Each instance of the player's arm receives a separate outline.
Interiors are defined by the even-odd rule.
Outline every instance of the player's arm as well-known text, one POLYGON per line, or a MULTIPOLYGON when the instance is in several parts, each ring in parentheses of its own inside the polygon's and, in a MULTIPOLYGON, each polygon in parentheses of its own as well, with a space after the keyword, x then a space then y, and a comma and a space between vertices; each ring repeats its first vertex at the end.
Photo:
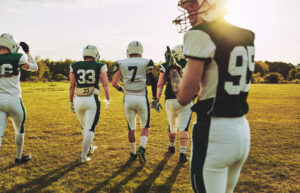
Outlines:
POLYGON ((155 78, 151 69, 148 69, 147 72, 147 78, 149 81, 151 85, 152 89, 152 94, 153 98, 156 98, 157 92, 157 82, 155 78))
POLYGON ((170 73, 171 79, 172 88, 176 96, 179 103, 180 104, 184 106, 188 104, 193 98, 198 91, 200 82, 202 79, 205 62, 205 61, 200 60, 191 58, 188 58, 188 63, 186 67, 185 71, 181 80, 180 76, 176 70, 172 69, 170 73))
POLYGON ((124 93, 124 90, 119 83, 119 79, 120 80, 122 76, 120 70, 117 70, 114 74, 112 81, 112 86, 119 91, 124 93))
POLYGON ((109 85, 108 76, 107 78, 107 73, 105 72, 101 72, 100 76, 100 80, 105 93, 106 99, 108 101, 110 100, 109 85))
POLYGON ((20 45, 25 53, 26 53, 28 60, 29 61, 25 63, 27 64, 21 65, 21 67, 22 69, 28 71, 36 71, 38 70, 38 66, 33 57, 30 55, 29 48, 28 44, 27 44, 24 42, 20 42, 20 45))
POLYGON ((69 94, 69 98, 70 102, 73 102, 74 94, 76 85, 76 81, 75 76, 73 72, 70 72, 70 81, 69 94))
POLYGON ((165 73, 164 72, 160 72, 157 86, 156 98, 159 99, 160 99, 164 85, 165 85, 165 81, 164 77, 165 73))

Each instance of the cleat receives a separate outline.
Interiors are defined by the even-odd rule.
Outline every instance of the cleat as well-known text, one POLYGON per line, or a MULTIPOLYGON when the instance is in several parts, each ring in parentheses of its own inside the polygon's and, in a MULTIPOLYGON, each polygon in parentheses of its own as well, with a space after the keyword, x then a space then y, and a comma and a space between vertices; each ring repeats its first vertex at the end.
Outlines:
POLYGON ((182 153, 180 153, 179 161, 180 163, 184 163, 188 161, 187 156, 186 158, 186 154, 182 153))
POLYGON ((89 157, 89 155, 93 155, 95 151, 97 148, 97 146, 95 146, 91 145, 88 155, 89 157))
POLYGON ((130 153, 130 157, 129 160, 131 161, 135 161, 137 158, 137 154, 130 153))
POLYGON ((146 150, 142 147, 140 146, 138 150, 137 151, 137 155, 142 163, 145 163, 146 161, 145 156, 145 152, 146 150))
POLYGON ((81 156, 79 162, 81 163, 85 163, 91 161, 91 158, 87 157, 84 158, 82 157, 81 156))
POLYGON ((168 151, 170 154, 174 154, 175 152, 175 147, 168 146, 168 151))
POLYGON ((20 165, 18 164, 22 164, 28 162, 31 158, 31 156, 29 155, 23 155, 23 153, 21 159, 16 158, 15 160, 15 164, 20 165))

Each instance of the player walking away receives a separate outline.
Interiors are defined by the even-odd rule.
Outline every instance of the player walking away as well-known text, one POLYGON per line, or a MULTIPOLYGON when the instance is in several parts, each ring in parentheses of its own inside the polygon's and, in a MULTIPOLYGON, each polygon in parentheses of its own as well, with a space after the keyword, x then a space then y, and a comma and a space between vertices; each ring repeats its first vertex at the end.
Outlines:
POLYGON ((137 41, 133 41, 128 45, 127 54, 128 59, 119 60, 114 67, 114 76, 112 81, 112 85, 119 91, 124 93, 124 110, 128 125, 128 138, 129 140, 131 153, 130 154, 130 158, 132 161, 136 160, 137 154, 142 162, 146 162, 145 155, 145 150, 148 138, 149 130, 150 117, 150 113, 149 104, 147 96, 147 92, 146 77, 152 86, 152 90, 153 98, 157 97, 156 96, 156 91, 157 83, 153 75, 152 71, 154 67, 154 64, 152 60, 142 58, 143 51, 143 47, 141 43, 137 41), (136 153, 136 140, 135 136, 136 124, 136 113, 139 117, 141 122, 142 131, 141 132, 140 146, 136 153), (125 88, 122 88, 118 82, 122 76, 125 88))
MULTIPOLYGON (((188 129, 191 118, 192 113, 191 109, 192 105, 192 102, 185 106, 180 105, 176 100, 176 96, 172 90, 171 82, 170 77, 170 70, 165 62, 160 67, 160 73, 157 88, 157 96, 156 94, 157 100, 153 103, 157 103, 159 101, 164 86, 166 83, 165 96, 165 107, 169 125, 169 145, 168 149, 169 153, 174 154, 175 152, 175 144, 177 129, 178 128, 180 132, 179 137, 180 135, 180 153, 179 162, 187 162, 186 154, 188 138, 188 129)), ((172 54, 175 59, 177 64, 176 68, 180 74, 181 74, 186 65, 187 62, 183 53, 183 45, 177 45, 172 49, 172 54)), ((157 104, 153 104, 154 107, 157 104)))
POLYGON ((81 163, 87 162, 91 160, 88 154, 93 154, 97 147, 92 145, 93 140, 94 136, 94 132, 100 116, 100 107, 101 105, 98 97, 100 89, 99 82, 101 82, 105 93, 106 99, 106 103, 109 104, 109 90, 107 74, 107 67, 105 63, 99 62, 100 56, 97 47, 91 45, 87 45, 83 50, 83 55, 84 61, 82 61, 71 64, 70 69, 70 89, 69 94, 70 98, 71 110, 76 113, 78 119, 81 125, 83 138, 82 149, 80 160, 81 163))
MULTIPOLYGON (((245 116, 249 108, 246 100, 248 95, 251 75, 254 70, 254 33, 248 30, 237 27, 227 23, 224 19, 226 0, 179 0, 178 6, 184 10, 184 14, 177 18, 174 22, 179 25, 188 23, 187 17, 193 27, 184 34, 184 54, 188 59, 188 63, 181 82, 179 85, 180 78, 178 74, 175 70, 171 70, 171 79, 174 91, 177 93, 177 100, 182 105, 188 104, 193 97, 200 83, 200 90, 197 103, 191 109, 197 113, 197 120, 193 128, 192 140, 191 177, 194 192, 219 193, 232 193, 238 180, 241 169, 248 156, 250 144, 250 131, 248 122, 245 116)), ((185 25, 179 29, 183 31, 188 27, 185 25)))
POLYGON ((28 71, 35 71, 39 68, 31 55, 30 56, 29 50, 29 46, 24 42, 20 42, 20 45, 26 54, 18 53, 19 46, 18 42, 14 36, 8 33, 0 34, 0 150, 1 148, 2 140, 5 130, 8 117, 9 115, 12 120, 15 132, 16 156, 15 163, 20 164, 28 162, 31 158, 31 155, 22 155, 23 149, 25 128, 24 126, 26 118, 26 112, 21 96, 20 78, 20 74, 21 68, 28 71))

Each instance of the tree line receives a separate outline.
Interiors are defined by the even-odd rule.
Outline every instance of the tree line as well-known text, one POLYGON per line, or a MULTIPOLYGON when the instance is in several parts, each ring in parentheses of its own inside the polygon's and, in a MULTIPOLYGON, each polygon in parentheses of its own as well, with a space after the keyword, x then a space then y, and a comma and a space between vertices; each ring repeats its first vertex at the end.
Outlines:
MULTIPOLYGON (((259 61, 255 61, 255 70, 252 76, 251 82, 254 83, 300 83, 300 69, 296 69, 295 66, 290 63, 279 62, 259 61)), ((39 67, 38 71, 34 72, 22 71, 21 76, 21 81, 65 81, 69 80, 70 65, 76 61, 69 59, 57 61, 53 61, 49 59, 41 59, 38 57, 35 58, 39 67)), ((108 68, 107 76, 111 82, 113 75, 113 68, 116 61, 102 60, 101 62, 105 63, 108 68)), ((158 80, 159 72, 159 65, 163 62, 158 62, 160 63, 155 63, 154 75, 158 80)))

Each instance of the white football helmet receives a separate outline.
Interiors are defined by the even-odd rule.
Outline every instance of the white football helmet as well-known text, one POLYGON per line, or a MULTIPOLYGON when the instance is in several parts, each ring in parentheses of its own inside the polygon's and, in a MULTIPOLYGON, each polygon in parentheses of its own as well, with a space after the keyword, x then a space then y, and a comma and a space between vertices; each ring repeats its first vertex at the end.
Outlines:
POLYGON ((177 60, 185 59, 185 57, 183 53, 183 45, 177 45, 172 49, 172 53, 173 57, 177 60))
POLYGON ((12 34, 5 33, 0 35, 0 46, 4 47, 9 49, 11 53, 17 53, 19 48, 19 44, 17 40, 12 34))
POLYGON ((83 57, 87 56, 90 57, 94 58, 96 60, 94 61, 99 61, 100 59, 100 55, 98 50, 96 46, 92 45, 87 45, 83 50, 83 57))
POLYGON ((178 31, 179 33, 187 31, 190 27, 195 25, 197 23, 191 23, 191 21, 189 21, 189 17, 195 16, 199 17, 205 22, 209 22, 214 21, 224 16, 227 12, 227 7, 226 9, 229 0, 179 0, 178 5, 179 10, 183 12, 183 14, 177 17, 173 22, 175 24, 179 26, 178 31), (192 2, 197 2, 197 5, 194 10, 187 11, 186 8, 187 3, 191 3, 192 2))
POLYGON ((127 57, 128 57, 132 54, 138 54, 142 55, 143 53, 143 45, 138 41, 134 41, 130 43, 129 44, 127 50, 127 57))

